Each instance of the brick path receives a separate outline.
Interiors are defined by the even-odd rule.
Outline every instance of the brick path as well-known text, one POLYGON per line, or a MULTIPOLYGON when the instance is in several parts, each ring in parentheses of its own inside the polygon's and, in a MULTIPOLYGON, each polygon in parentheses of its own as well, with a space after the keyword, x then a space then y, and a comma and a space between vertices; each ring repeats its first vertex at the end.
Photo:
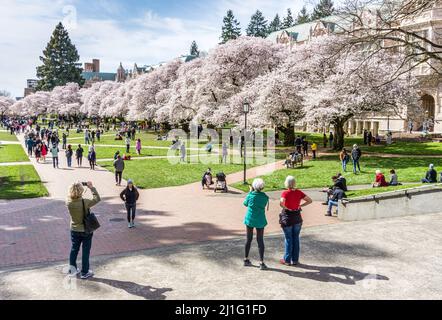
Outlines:
MULTIPOLYGON (((179 244, 187 244, 202 241, 227 239, 242 236, 244 232, 243 219, 245 210, 242 205, 243 194, 233 189, 229 194, 216 194, 212 191, 202 191, 199 183, 177 187, 146 190, 141 190, 141 198, 138 206, 137 229, 128 230, 125 218, 124 207, 117 195, 122 189, 114 185, 113 174, 101 168, 95 171, 84 168, 67 169, 64 152, 60 152, 60 169, 53 169, 50 157, 45 164, 36 163, 35 159, 30 159, 51 194, 49 198, 13 201, 0 201, 0 267, 24 265, 45 262, 66 260, 70 248, 69 231, 69 217, 64 203, 68 186, 75 181, 93 181, 104 201, 94 209, 103 227, 95 234, 92 255, 112 254, 179 244)), ((324 217, 324 209, 318 202, 304 210, 305 226, 323 225, 337 222, 337 220, 324 217)), ((269 225, 266 230, 267 234, 280 233, 278 222, 279 207, 277 197, 273 197, 268 215, 269 225)), ((276 169, 274 164, 249 170, 248 177, 264 174, 276 169)), ((242 172, 227 176, 230 183, 242 180, 242 172)), ((276 168, 282 168, 282 163, 277 163, 276 168)))

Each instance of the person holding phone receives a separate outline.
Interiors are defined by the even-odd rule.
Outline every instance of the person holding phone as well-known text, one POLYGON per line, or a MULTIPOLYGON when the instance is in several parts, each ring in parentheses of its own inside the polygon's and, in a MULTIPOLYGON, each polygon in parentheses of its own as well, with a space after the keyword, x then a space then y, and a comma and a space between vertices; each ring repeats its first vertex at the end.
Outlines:
POLYGON ((75 276, 81 273, 81 279, 88 279, 94 275, 90 268, 89 262, 93 233, 85 233, 84 219, 88 210, 100 202, 101 199, 96 189, 91 182, 84 182, 82 183, 75 183, 70 186, 66 203, 71 218, 70 225, 71 239, 72 245, 69 258, 70 268, 69 272, 71 276, 75 276), (82 248, 82 265, 81 272, 77 269, 77 265, 76 261, 81 246, 82 248), (85 191, 85 186, 92 192, 93 198, 91 199, 83 198, 85 191))

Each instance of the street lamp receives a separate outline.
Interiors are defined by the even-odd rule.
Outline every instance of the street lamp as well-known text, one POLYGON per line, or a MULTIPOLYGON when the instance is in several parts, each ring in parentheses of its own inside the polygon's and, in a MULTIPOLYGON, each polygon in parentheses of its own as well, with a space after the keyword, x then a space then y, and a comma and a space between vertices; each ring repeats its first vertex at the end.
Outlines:
POLYGON ((247 185, 247 176, 246 172, 247 168, 247 162, 246 164, 247 158, 247 149, 246 142, 247 122, 247 116, 250 111, 250 106, 248 102, 246 100, 243 105, 243 110, 245 118, 245 124, 243 134, 243 141, 244 155, 243 159, 244 171, 244 185, 247 185))

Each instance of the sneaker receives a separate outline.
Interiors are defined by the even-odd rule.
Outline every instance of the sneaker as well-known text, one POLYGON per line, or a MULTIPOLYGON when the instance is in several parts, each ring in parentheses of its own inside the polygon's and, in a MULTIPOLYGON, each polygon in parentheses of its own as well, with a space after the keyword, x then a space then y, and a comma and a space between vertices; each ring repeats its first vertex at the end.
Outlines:
POLYGON ((299 260, 298 262, 294 262, 290 265, 292 266, 296 266, 300 265, 300 264, 299 260))
POLYGON ((244 261, 244 265, 245 267, 249 267, 253 265, 252 264, 250 260, 249 259, 245 259, 244 261))
POLYGON ((135 222, 133 222, 131 224, 133 229, 134 227, 135 229, 135 222))
POLYGON ((279 263, 280 261, 280 264, 288 266, 291 264, 289 263, 287 263, 284 259, 280 259, 279 263))
POLYGON ((326 213, 325 216, 328 217, 332 217, 332 214, 330 213, 326 213))
POLYGON ((88 273, 84 274, 81 275, 81 279, 85 280, 86 279, 90 278, 94 276, 94 273, 90 270, 88 273))
POLYGON ((132 228, 132 224, 130 223, 128 223, 128 228, 132 228))
POLYGON ((268 268, 265 263, 261 263, 260 266, 260 270, 267 270, 268 268))
POLYGON ((70 277, 76 277, 80 272, 80 270, 79 269, 74 267, 75 266, 70 266, 68 270, 67 271, 67 275, 70 277))

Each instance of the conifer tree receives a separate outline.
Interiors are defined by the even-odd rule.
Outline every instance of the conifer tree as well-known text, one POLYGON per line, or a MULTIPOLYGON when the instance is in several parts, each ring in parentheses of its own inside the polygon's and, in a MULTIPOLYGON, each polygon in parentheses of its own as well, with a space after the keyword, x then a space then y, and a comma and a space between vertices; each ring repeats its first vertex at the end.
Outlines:
POLYGON ((310 16, 307 11, 307 8, 304 6, 299 13, 296 20, 295 24, 297 25, 307 23, 311 21, 310 18, 310 16))
POLYGON ((269 25, 268 32, 269 34, 273 32, 275 32, 281 30, 281 22, 280 18, 278 14, 276 14, 275 18, 273 20, 269 25))
POLYGON ((282 26, 284 29, 289 28, 294 26, 294 19, 292 14, 291 9, 287 9, 287 16, 284 18, 282 26))
POLYGON ((241 36, 241 31, 240 24, 235 18, 232 10, 228 10, 226 15, 223 20, 223 25, 222 29, 221 42, 223 44, 229 41, 229 40, 236 39, 241 36))
POLYGON ((312 14, 312 20, 316 20, 324 18, 333 15, 335 11, 333 1, 331 0, 320 0, 318 4, 315 7, 312 14))
POLYGON ((72 43, 68 33, 61 22, 56 27, 40 59, 43 64, 37 67, 37 76, 39 80, 37 86, 37 90, 49 91, 58 86, 62 86, 68 83, 78 83, 80 86, 84 84, 84 80, 81 75, 82 71, 81 66, 79 63, 80 57, 76 48, 72 43))
POLYGON ((267 21, 263 15, 261 11, 257 10, 255 14, 252 17, 247 29, 247 35, 250 36, 266 38, 268 30, 267 24, 267 21))
POLYGON ((193 41, 191 45, 190 51, 190 55, 194 56, 199 57, 200 53, 198 46, 196 42, 197 41, 193 41))

